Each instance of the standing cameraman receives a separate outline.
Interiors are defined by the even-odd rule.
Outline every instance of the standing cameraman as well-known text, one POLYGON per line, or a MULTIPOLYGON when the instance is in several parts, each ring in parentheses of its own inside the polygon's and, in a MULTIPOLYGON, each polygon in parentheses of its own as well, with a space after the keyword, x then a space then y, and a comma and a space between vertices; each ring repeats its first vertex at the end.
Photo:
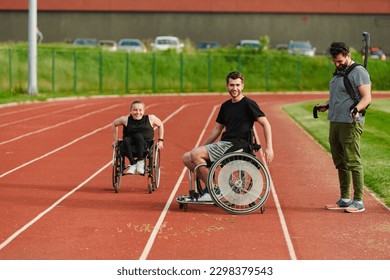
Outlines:
POLYGON ((371 83, 369 74, 363 66, 357 66, 349 73, 348 78, 357 97, 357 103, 348 92, 344 84, 344 73, 354 62, 351 57, 348 46, 342 42, 333 42, 330 47, 329 51, 333 62, 336 67, 334 75, 329 84, 330 90, 330 99, 324 104, 317 105, 318 111, 323 112, 329 108, 328 119, 330 121, 329 138, 330 145, 333 161, 338 172, 338 176, 340 185, 340 199, 334 204, 324 206, 329 210, 344 210, 350 213, 364 212, 365 210, 363 202, 364 176, 360 152, 360 137, 363 132, 364 120, 364 111, 371 101, 371 83), (353 185, 353 201, 350 197, 351 176, 353 185))

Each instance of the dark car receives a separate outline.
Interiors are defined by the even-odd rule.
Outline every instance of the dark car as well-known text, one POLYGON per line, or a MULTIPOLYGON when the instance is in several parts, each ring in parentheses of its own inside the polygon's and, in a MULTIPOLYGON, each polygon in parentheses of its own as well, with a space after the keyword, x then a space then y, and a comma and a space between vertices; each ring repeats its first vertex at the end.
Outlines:
POLYGON ((76 39, 73 43, 73 45, 82 46, 96 46, 98 45, 98 41, 95 39, 83 38, 80 38, 76 39))
POLYGON ((209 42, 205 41, 203 42, 199 42, 196 47, 199 50, 214 49, 220 47, 220 45, 216 42, 209 41, 211 42, 209 42))

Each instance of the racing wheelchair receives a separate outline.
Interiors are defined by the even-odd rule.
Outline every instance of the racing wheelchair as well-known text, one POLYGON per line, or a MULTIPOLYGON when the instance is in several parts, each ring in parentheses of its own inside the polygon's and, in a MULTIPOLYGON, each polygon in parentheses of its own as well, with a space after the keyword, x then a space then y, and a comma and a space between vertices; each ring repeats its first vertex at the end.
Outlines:
POLYGON ((261 145, 257 144, 252 130, 251 137, 252 140, 248 143, 247 148, 241 148, 237 149, 234 146, 220 158, 214 162, 209 162, 196 166, 193 173, 189 170, 189 178, 190 186, 189 195, 179 195, 176 200, 179 204, 179 208, 187 212, 188 204, 214 204, 220 208, 231 214, 248 214, 260 209, 260 213, 264 213, 265 209, 264 204, 269 196, 271 181, 269 173, 267 169, 264 165, 254 154, 261 149, 261 145), (197 175, 197 169, 202 166, 210 167, 206 187, 213 201, 207 202, 197 201, 205 189, 201 185, 200 180, 197 175))
MULTIPOLYGON (((151 193, 158 188, 160 183, 160 151, 157 144, 152 141, 151 145, 147 148, 143 157, 145 160, 145 173, 141 175, 147 175, 148 179, 148 186, 147 184, 148 192, 151 193)), ((119 139, 113 148, 112 171, 112 181, 113 187, 116 193, 119 192, 122 179, 123 176, 127 176, 128 174, 123 172, 130 166, 125 164, 125 159, 123 151, 123 140, 119 139)), ((137 156, 135 152, 134 150, 134 155, 137 156)))

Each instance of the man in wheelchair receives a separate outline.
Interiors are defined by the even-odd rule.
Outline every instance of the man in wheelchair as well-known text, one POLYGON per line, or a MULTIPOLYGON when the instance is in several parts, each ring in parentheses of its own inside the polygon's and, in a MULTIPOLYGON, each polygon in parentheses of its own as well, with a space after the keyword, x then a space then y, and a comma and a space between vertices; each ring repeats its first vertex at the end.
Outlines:
MULTIPOLYGON (((244 76, 240 73, 235 71, 228 74, 226 78, 226 88, 231 98, 223 103, 220 108, 216 121, 216 125, 204 142, 202 146, 196 147, 183 155, 183 163, 192 173, 197 166, 197 177, 207 186, 208 167, 207 163, 216 161, 223 156, 226 152, 233 151, 246 147, 251 134, 254 122, 258 122, 263 128, 266 143, 265 154, 267 164, 273 160, 274 156, 272 145, 272 135, 271 126, 265 115, 256 102, 245 96, 241 93, 244 87, 244 76), (221 134, 222 133, 221 139, 215 142, 221 134)), ((198 201, 212 201, 211 197, 206 187, 198 201)))
POLYGON ((154 115, 145 115, 145 105, 142 101, 136 100, 130 104, 130 115, 117 118, 112 123, 113 146, 118 142, 118 126, 123 126, 123 142, 121 151, 123 151, 124 156, 128 158, 130 165, 126 173, 129 174, 145 174, 145 154, 152 144, 154 140, 154 128, 157 127, 158 131, 158 144, 159 149, 163 149, 164 130, 164 126, 161 120, 154 115))

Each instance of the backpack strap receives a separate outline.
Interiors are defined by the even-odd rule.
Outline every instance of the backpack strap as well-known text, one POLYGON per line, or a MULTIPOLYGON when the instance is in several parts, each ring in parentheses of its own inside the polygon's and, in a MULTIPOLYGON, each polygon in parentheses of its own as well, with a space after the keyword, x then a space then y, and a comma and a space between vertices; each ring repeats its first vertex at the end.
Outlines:
POLYGON ((362 65, 358 63, 354 63, 348 67, 343 75, 343 77, 344 85, 346 89, 348 94, 349 94, 356 104, 360 101, 359 100, 356 93, 353 89, 351 82, 348 78, 349 73, 357 66, 362 66, 362 65))
MULTIPOLYGON (((348 94, 349 94, 354 103, 350 108, 351 111, 359 102, 359 101, 358 97, 356 93, 353 89, 352 83, 351 82, 348 78, 349 73, 356 67, 358 66, 362 66, 361 64, 357 63, 353 63, 344 71, 337 71, 332 74, 334 75, 343 76, 343 79, 344 85, 348 94)), ((362 114, 364 116, 369 105, 364 109, 363 109, 360 111, 362 114)))

